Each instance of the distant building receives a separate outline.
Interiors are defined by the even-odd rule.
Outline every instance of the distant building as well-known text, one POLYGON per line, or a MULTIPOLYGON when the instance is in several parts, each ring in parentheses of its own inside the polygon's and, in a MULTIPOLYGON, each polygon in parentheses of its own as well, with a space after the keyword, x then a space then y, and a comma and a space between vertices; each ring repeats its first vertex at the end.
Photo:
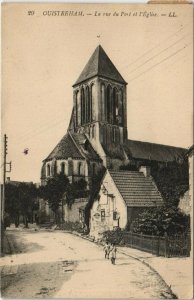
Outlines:
POLYGON ((6 180, 7 185, 8 183, 13 185, 17 186, 22 183, 25 184, 30 185, 34 183, 32 182, 17 181, 11 180, 10 177, 7 177, 6 180))
MULTIPOLYGON (((138 211, 137 207, 146 207, 162 205, 162 198, 154 182, 145 172, 150 172, 145 168, 138 171, 141 166, 148 166, 152 161, 160 165, 164 165, 170 162, 181 160, 185 153, 186 149, 145 142, 130 140, 128 138, 127 121, 127 95, 126 91, 127 83, 121 75, 100 45, 95 50, 79 77, 73 86, 73 109, 68 129, 65 135, 50 154, 44 159, 41 174, 41 181, 44 185, 47 179, 61 172, 68 176, 71 182, 84 178, 88 183, 89 189, 92 178, 96 175, 100 174, 104 168, 107 170, 104 179, 109 181, 108 187, 103 180, 99 194, 103 202, 105 197, 102 186, 106 187, 108 193, 113 195, 115 206, 107 222, 111 222, 112 226, 117 223, 114 212, 120 208, 116 206, 123 204, 123 209, 120 213, 120 220, 118 225, 124 227, 127 221, 134 215, 134 211, 138 211), (125 195, 123 196, 124 191, 120 192, 116 178, 120 180, 122 176, 125 182, 125 195), (121 169, 127 167, 136 169, 136 172, 124 172, 121 176, 121 169), (130 206, 126 199, 126 195, 130 195, 130 206)), ((97 223, 103 217, 103 212, 100 211, 100 217, 95 219, 97 223)), ((96 199, 93 199, 94 205, 92 212, 97 209, 96 199)), ((81 208, 75 208, 76 212, 75 215, 78 216, 77 212, 81 208)), ((111 197, 107 196, 111 203, 111 197)), ((105 229, 105 222, 102 223, 105 229)), ((90 226, 95 226, 92 222, 90 226)))

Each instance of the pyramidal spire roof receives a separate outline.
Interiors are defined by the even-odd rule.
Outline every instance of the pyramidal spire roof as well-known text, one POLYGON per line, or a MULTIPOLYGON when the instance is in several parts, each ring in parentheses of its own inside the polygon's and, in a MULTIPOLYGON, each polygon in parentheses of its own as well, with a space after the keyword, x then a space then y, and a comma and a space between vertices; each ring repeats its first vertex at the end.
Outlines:
POLYGON ((95 76, 101 76, 107 78, 112 79, 118 82, 126 84, 126 82, 121 75, 107 55, 101 46, 100 44, 95 50, 88 62, 81 73, 79 77, 73 86, 74 86, 78 84, 95 76))

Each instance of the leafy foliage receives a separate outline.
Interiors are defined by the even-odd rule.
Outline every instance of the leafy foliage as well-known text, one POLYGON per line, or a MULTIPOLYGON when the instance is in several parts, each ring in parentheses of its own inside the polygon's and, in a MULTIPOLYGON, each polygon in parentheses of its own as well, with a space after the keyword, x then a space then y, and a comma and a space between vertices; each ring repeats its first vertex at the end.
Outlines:
POLYGON ((152 162, 151 167, 151 174, 153 177, 165 201, 166 206, 177 206, 179 202, 180 196, 182 196, 188 189, 188 181, 189 183, 188 174, 188 163, 189 162, 185 161, 181 163, 181 164, 177 162, 170 162, 165 164, 160 167, 159 167, 157 163, 152 162))
POLYGON ((5 225, 9 223, 11 222, 9 221, 13 221, 17 227, 19 225, 20 207, 19 191, 18 187, 9 183, 5 185, 5 210, 6 214, 5 225), (9 220, 10 219, 12 220, 9 220))
POLYGON ((75 198, 85 197, 88 195, 87 186, 87 182, 83 179, 80 180, 76 182, 70 183, 68 179, 64 174, 60 173, 51 178, 49 178, 45 186, 41 186, 40 189, 40 197, 41 197, 47 201, 48 201, 49 206, 55 214, 55 222, 59 224, 60 222, 61 217, 63 221, 63 216, 59 217, 61 213, 63 214, 63 210, 62 208, 62 212, 59 212, 59 207, 66 203, 70 206, 74 203, 75 198))
POLYGON ((57 174, 53 177, 48 179, 48 180, 45 186, 41 186, 40 189, 40 196, 44 199, 48 201, 49 206, 53 211, 55 214, 59 208, 63 196, 65 192, 67 192, 68 187, 69 185, 69 181, 67 177, 64 174, 60 173, 61 174, 57 174))
POLYGON ((81 180, 72 183, 68 185, 66 197, 66 201, 69 206, 71 206, 76 198, 83 198, 88 196, 87 183, 84 179, 79 179, 81 180))
POLYGON ((95 199, 95 197, 99 191, 100 190, 101 182, 105 173, 106 170, 104 166, 99 172, 97 175, 93 176, 90 185, 90 193, 88 202, 85 208, 85 223, 89 228, 90 211, 91 208, 95 199))
POLYGON ((81 233, 85 232, 84 231, 82 224, 79 222, 65 222, 61 225, 60 229, 63 229, 64 230, 73 232, 74 231, 81 233))
POLYGON ((123 239, 123 230, 119 229, 121 228, 117 228, 114 230, 109 230, 104 232, 103 235, 103 240, 112 244, 118 245, 122 245, 124 244, 123 239))
POLYGON ((120 170, 134 171, 138 171, 138 169, 136 165, 134 164, 132 164, 128 163, 130 164, 120 166, 120 170))
POLYGON ((33 211, 37 209, 38 209, 37 196, 37 189, 35 185, 34 184, 22 183, 16 185, 9 183, 7 183, 5 187, 5 210, 8 216, 10 217, 11 221, 15 223, 16 227, 19 225, 19 218, 21 214, 24 218, 25 226, 28 227, 28 224, 29 220, 32 220, 33 211))
POLYGON ((184 214, 175 207, 162 207, 160 208, 154 208, 147 210, 146 210, 139 214, 137 218, 132 222, 131 227, 130 227, 133 232, 137 233, 141 233, 149 235, 153 234, 154 235, 158 235, 162 236, 166 233, 170 236, 177 234, 181 234, 187 232, 189 232, 188 231, 190 227, 190 217, 184 214))

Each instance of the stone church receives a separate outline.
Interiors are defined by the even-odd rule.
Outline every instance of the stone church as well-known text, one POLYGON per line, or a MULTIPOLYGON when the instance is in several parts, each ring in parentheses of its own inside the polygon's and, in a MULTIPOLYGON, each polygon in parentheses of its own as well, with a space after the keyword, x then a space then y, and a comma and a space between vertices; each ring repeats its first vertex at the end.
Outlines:
MULTIPOLYGON (((159 206, 163 204, 163 200, 154 181, 150 176, 149 167, 149 162, 154 161, 160 164, 181 160, 185 153, 185 149, 181 148, 138 141, 128 139, 127 120, 127 103, 127 83, 114 65, 101 46, 99 45, 95 50, 77 80, 73 86, 73 107, 69 125, 67 132, 48 156, 44 159, 41 174, 41 181, 43 185, 49 177, 61 172, 68 176, 70 182, 76 181, 83 177, 89 183, 94 175, 97 175, 102 169, 106 169, 105 179, 112 182, 108 186, 115 186, 107 192, 109 195, 119 193, 117 200, 123 202, 122 211, 118 214, 122 220, 121 214, 125 215, 125 219, 117 226, 125 227, 127 221, 133 214, 131 209, 129 213, 129 207, 142 207, 159 206), (128 194, 130 194, 130 200, 125 201, 128 194), (123 170, 129 166, 128 172, 123 170), (122 187, 122 176, 124 184, 122 187)), ((100 211, 99 215, 92 211, 91 206, 91 213, 96 214, 97 223, 103 224, 102 221, 106 221, 106 210, 100 211)), ((112 212, 109 211, 109 218, 114 219, 116 208, 112 203, 112 212)), ((105 223, 107 228, 114 228, 114 222, 109 220, 105 223)), ((80 207, 83 208, 83 198, 79 205, 74 209, 80 211, 80 207)), ((102 189, 105 189, 105 184, 102 179, 102 189)), ((77 212, 75 212, 78 218, 81 215, 77 212)), ((84 206, 89 199, 85 199, 84 206)), ((116 196, 111 197, 116 201, 116 196)), ((100 197, 98 193, 96 200, 100 197)), ((97 206, 99 209, 99 202, 97 206)))

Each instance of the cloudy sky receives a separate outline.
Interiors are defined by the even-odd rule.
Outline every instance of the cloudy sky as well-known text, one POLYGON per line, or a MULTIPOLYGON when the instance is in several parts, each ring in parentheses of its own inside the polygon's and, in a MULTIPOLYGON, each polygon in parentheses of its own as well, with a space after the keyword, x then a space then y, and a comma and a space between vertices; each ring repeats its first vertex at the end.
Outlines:
POLYGON ((2 123, 3 132, 8 135, 8 161, 12 161, 12 168, 11 179, 16 180, 40 182, 40 176, 41 162, 52 150, 66 132, 68 126, 72 108, 72 87, 94 50, 100 43, 121 74, 128 83, 127 91, 128 113, 128 135, 130 139, 146 141, 188 148, 192 143, 192 95, 193 85, 192 74, 193 70, 192 55, 193 40, 192 5, 118 5, 58 4, 4 4, 2 20, 3 44, 3 71, 2 92, 3 96, 2 123), (47 16, 52 11, 82 11, 82 16, 47 16), (23 153, 25 148, 29 149, 28 156, 23 153), (28 15, 28 11, 34 11, 34 15, 28 15))

